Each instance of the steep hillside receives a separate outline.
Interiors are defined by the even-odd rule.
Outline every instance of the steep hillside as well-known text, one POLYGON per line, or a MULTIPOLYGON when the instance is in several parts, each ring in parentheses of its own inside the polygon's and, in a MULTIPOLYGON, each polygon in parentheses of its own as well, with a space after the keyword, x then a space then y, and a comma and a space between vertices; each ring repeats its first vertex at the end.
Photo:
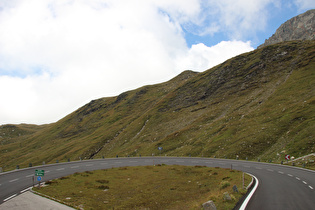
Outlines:
POLYGON ((146 86, 123 93, 116 97, 104 98, 92 101, 56 123, 48 125, 34 133, 21 137, 17 137, 14 142, 1 145, 0 166, 8 168, 13 167, 18 164, 25 167, 31 162, 37 164, 59 161, 119 156, 169 155, 241 158, 281 161, 287 153, 298 156, 314 152, 315 148, 315 107, 315 73, 315 41, 292 41, 272 45, 238 56, 202 73, 195 73, 191 71, 186 71, 169 81, 161 84, 146 86), (162 146, 162 150, 157 149, 162 146))
POLYGON ((258 48, 277 43, 285 41, 302 40, 315 40, 315 9, 313 9, 294 17, 282 24, 270 38, 265 40, 265 43, 259 46, 258 48))

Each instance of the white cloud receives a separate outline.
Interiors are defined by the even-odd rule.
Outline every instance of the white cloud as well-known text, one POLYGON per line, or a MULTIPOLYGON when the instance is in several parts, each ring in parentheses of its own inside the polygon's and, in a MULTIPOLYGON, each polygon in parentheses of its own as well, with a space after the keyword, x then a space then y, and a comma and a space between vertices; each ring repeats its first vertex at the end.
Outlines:
POLYGON ((219 64, 230 58, 240 54, 246 52, 253 50, 249 42, 233 41, 223 41, 212 47, 208 47, 202 43, 194 45, 187 51, 186 50, 185 54, 178 58, 177 67, 179 69, 192 69, 198 71, 202 71, 208 68, 219 64))
POLYGON ((0 1, 0 88, 1 92, 0 115, 0 124, 9 123, 49 123, 57 120, 91 100, 101 97, 116 95, 124 91, 136 88, 146 84, 153 84, 170 79, 186 69, 202 71, 234 55, 251 50, 250 43, 237 41, 223 42, 211 48, 202 44, 193 45, 191 49, 187 47, 182 27, 187 24, 199 24, 202 9, 199 0, 182 1, 142 0, 135 1, 125 0, 100 0, 96 1, 82 0, 78 1, 68 0, 17 0, 13 1, 0 1))

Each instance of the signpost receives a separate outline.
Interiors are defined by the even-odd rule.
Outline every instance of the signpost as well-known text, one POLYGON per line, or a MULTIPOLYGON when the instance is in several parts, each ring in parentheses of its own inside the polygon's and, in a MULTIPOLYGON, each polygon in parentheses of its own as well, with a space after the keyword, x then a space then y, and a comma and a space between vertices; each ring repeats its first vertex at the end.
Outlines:
POLYGON ((163 151, 163 147, 158 147, 159 152, 160 150, 160 156, 161 154, 162 149, 163 151))
MULTIPOLYGON (((44 176, 44 172, 46 171, 37 169, 35 171, 35 176, 37 176, 37 181, 39 182, 38 187, 40 187, 40 181, 42 180, 42 176, 44 176)), ((36 177, 33 177, 33 187, 34 185, 34 178, 36 177)))
POLYGON ((36 169, 35 172, 35 176, 44 176, 44 170, 40 170, 36 169))
POLYGON ((285 159, 288 160, 290 160, 290 155, 285 155, 285 159))
POLYGON ((286 154, 288 155, 285 155, 286 162, 288 163, 288 160, 290 160, 290 155, 286 154))

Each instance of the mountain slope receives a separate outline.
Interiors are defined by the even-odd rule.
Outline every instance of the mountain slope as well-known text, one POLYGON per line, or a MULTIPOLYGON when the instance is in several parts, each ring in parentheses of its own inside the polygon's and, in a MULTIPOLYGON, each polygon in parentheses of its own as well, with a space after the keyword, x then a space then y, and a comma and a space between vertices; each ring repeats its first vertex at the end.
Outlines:
POLYGON ((169 81, 161 84, 146 86, 123 93, 116 97, 103 98, 92 101, 56 123, 46 125, 33 132, 7 139, 5 144, 1 138, 0 165, 4 168, 11 168, 18 164, 25 167, 29 163, 38 164, 58 161, 98 158, 103 157, 152 155, 152 153, 164 155, 173 155, 239 158, 282 160, 285 153, 298 156, 314 152, 315 112, 314 106, 315 100, 314 82, 315 78, 314 71, 315 41, 291 41, 268 46, 233 58, 213 68, 201 73, 186 71, 169 81), (164 148, 159 152, 158 147, 164 148))
POLYGON ((265 40, 265 43, 259 46, 258 48, 285 41, 302 40, 315 40, 315 9, 314 9, 306 11, 306 12, 292 18, 281 25, 276 31, 269 39, 265 40))

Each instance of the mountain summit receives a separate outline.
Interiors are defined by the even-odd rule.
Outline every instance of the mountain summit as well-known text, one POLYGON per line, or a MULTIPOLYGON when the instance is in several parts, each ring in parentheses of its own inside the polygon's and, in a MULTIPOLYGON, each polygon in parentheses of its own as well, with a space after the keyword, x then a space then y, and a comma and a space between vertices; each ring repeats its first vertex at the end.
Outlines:
POLYGON ((265 40, 265 43, 259 46, 258 48, 285 41, 302 40, 315 40, 315 8, 304 13, 294 17, 282 24, 270 38, 265 40))

